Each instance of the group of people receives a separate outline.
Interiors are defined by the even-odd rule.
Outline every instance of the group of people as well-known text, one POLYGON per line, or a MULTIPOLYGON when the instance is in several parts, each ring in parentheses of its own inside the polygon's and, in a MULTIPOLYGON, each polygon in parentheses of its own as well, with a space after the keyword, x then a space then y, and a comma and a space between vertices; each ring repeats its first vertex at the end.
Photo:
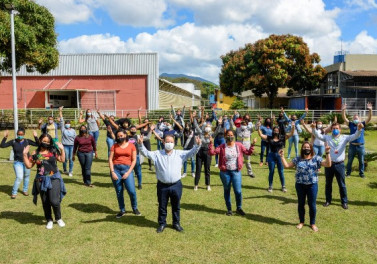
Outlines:
POLYGON ((91 179, 91 169, 93 158, 98 158, 97 149, 100 127, 99 117, 103 120, 107 130, 106 141, 108 150, 109 174, 114 186, 120 211, 115 217, 120 218, 125 214, 124 189, 128 192, 133 213, 139 216, 136 188, 142 189, 142 172, 141 167, 144 157, 148 159, 149 170, 155 170, 157 180, 158 214, 158 234, 166 228, 167 204, 171 201, 173 217, 173 228, 179 231, 183 230, 180 224, 180 201, 182 194, 182 184, 181 179, 187 176, 187 163, 191 161, 191 172, 194 179, 194 190, 198 191, 203 165, 206 189, 210 192, 211 162, 213 155, 220 172, 220 178, 223 185, 226 215, 232 215, 231 190, 233 185, 236 202, 236 213, 243 216, 245 213, 242 208, 242 168, 245 163, 249 177, 255 177, 250 162, 250 155, 254 153, 257 139, 251 137, 255 130, 261 139, 260 164, 262 167, 265 152, 269 171, 267 192, 272 192, 275 167, 277 168, 283 192, 287 192, 284 175, 284 168, 296 168, 296 190, 298 198, 298 210, 300 222, 296 227, 300 229, 304 226, 305 202, 308 198, 311 229, 318 231, 315 221, 316 213, 316 200, 318 189, 318 173, 321 167, 325 167, 326 185, 326 207, 330 205, 332 200, 332 182, 335 175, 339 186, 342 207, 348 210, 348 203, 345 176, 350 175, 354 156, 359 155, 359 176, 364 177, 363 155, 364 145, 364 126, 370 121, 372 105, 368 104, 369 118, 363 123, 356 114, 351 122, 345 117, 346 106, 342 107, 343 118, 350 128, 350 135, 341 135, 341 125, 335 122, 325 129, 321 121, 312 122, 310 128, 304 121, 307 111, 299 117, 295 115, 288 116, 282 107, 277 121, 274 117, 268 117, 264 120, 260 116, 254 124, 249 114, 241 117, 237 111, 232 115, 218 116, 213 108, 211 114, 205 113, 203 106, 197 111, 189 110, 189 118, 185 120, 185 107, 176 110, 171 106, 170 120, 161 116, 155 125, 146 117, 143 121, 139 109, 138 124, 133 124, 128 117, 115 120, 114 116, 108 116, 97 110, 98 119, 88 108, 83 119, 83 112, 80 113, 78 135, 69 120, 64 119, 62 111, 63 107, 59 107, 59 124, 50 116, 44 125, 41 119, 38 124, 42 134, 39 138, 34 130, 34 140, 24 139, 25 129, 17 130, 17 138, 7 142, 8 132, 5 132, 0 147, 13 147, 16 179, 13 188, 11 198, 15 200, 22 178, 24 182, 22 194, 27 196, 31 168, 36 165, 37 175, 33 183, 33 202, 37 203, 37 195, 40 193, 48 229, 53 228, 52 210, 58 226, 66 226, 61 216, 60 204, 66 192, 65 185, 57 164, 58 161, 63 163, 63 172, 72 178, 75 156, 79 159, 84 186, 93 187, 91 179), (312 139, 303 143, 299 152, 299 135, 302 131, 300 124, 312 135, 312 139), (347 171, 345 173, 345 149, 350 142, 347 171), (157 150, 151 151, 151 140, 153 134, 157 141, 157 150), (287 139, 289 143, 287 161, 283 154, 287 139), (291 148, 294 144, 296 157, 291 159, 291 148), (30 145, 38 148, 29 155, 30 145), (61 129, 61 144, 58 138, 58 129, 61 129), (179 141, 183 150, 176 149, 179 141), (137 186, 135 182, 134 173, 137 178, 137 186))

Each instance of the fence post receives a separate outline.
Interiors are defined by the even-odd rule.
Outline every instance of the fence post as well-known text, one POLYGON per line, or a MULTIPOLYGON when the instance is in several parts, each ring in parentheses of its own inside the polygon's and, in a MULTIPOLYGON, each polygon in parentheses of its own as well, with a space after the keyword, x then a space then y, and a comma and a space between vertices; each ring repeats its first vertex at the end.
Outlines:
POLYGON ((30 124, 33 124, 33 118, 32 120, 33 114, 32 115, 33 111, 31 109, 30 111, 30 124))
POLYGON ((74 110, 75 122, 76 124, 77 122, 77 110, 74 110))

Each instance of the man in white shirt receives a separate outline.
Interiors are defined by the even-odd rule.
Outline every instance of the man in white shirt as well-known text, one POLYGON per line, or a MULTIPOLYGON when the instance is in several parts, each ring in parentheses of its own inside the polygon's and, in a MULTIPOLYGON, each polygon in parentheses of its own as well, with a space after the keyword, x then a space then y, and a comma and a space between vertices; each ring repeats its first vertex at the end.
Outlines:
POLYGON ((190 150, 174 150, 174 136, 167 135, 164 140, 164 150, 148 151, 143 144, 143 136, 140 136, 138 140, 138 147, 142 155, 148 158, 153 162, 156 169, 157 187, 157 193, 159 206, 158 209, 158 222, 159 226, 157 229, 157 233, 162 233, 166 226, 167 206, 170 197, 173 217, 173 228, 180 232, 184 230, 180 225, 180 201, 182 194, 181 171, 183 163, 198 153, 201 146, 201 141, 199 137, 196 137, 196 145, 190 150))

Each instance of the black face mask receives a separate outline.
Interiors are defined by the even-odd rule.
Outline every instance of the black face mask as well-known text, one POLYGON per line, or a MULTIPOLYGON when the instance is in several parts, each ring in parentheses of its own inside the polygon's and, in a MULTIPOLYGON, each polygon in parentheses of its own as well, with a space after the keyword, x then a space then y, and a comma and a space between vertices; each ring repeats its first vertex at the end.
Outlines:
POLYGON ((309 149, 304 149, 303 152, 304 155, 309 155, 311 152, 311 150, 309 149))
POLYGON ((271 126, 271 122, 266 122, 266 126, 270 126, 269 127, 271 126))
POLYGON ((130 134, 132 135, 136 135, 137 132, 133 131, 131 131, 130 134))
POLYGON ((227 142, 231 142, 234 141, 234 136, 227 136, 226 139, 227 142))
POLYGON ((41 142, 40 145, 41 148, 48 149, 50 146, 51 145, 43 142, 41 142))
POLYGON ((122 142, 126 141, 127 138, 125 137, 121 138, 118 138, 116 139, 117 143, 124 143, 122 142))
POLYGON ((279 133, 277 132, 273 132, 273 137, 278 137, 279 135, 279 133))
POLYGON ((83 135, 87 133, 87 130, 85 128, 84 130, 80 130, 80 134, 83 135))

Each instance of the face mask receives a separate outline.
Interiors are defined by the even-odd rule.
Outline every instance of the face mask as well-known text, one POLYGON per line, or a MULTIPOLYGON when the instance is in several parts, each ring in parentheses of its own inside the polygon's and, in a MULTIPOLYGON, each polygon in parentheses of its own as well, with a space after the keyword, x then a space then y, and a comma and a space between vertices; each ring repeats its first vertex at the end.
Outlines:
POLYGON ((70 124, 65 124, 65 128, 68 129, 70 128, 70 124))
POLYGON ((165 150, 169 151, 173 150, 174 146, 174 143, 172 142, 170 143, 165 143, 165 150))
POLYGON ((236 118, 239 118, 239 115, 235 115, 236 118))
POLYGON ((317 125, 317 128, 320 129, 324 126, 321 125, 317 125))
POLYGON ((229 118, 225 117, 223 119, 224 121, 228 121, 226 120, 229 118))
POLYGON ((359 122, 359 120, 357 119, 355 120, 353 120, 354 125, 355 124, 358 124, 359 122))
POLYGON ((332 134, 335 136, 339 135, 340 131, 337 129, 333 129, 332 134))
POLYGON ((309 149, 303 149, 303 154, 305 155, 309 155, 311 152, 311 150, 309 149))
POLYGON ((19 140, 23 140, 24 138, 24 136, 17 136, 18 141, 19 140))
POLYGON ((51 124, 55 121, 52 120, 47 121, 50 123, 48 124, 51 124))
POLYGON ((283 116, 281 115, 279 115, 279 119, 283 119, 283 116))
POLYGON ((292 118, 292 121, 296 121, 296 118, 292 118))
POLYGON ((117 143, 122 143, 127 139, 124 137, 122 138, 120 138, 116 139, 117 143))
POLYGON ((226 139, 227 142, 231 142, 234 141, 234 136, 227 136, 226 139))
POLYGON ((247 126, 242 125, 241 128, 242 130, 246 130, 247 126))
POLYGON ((172 126, 169 126, 167 127, 169 131, 170 130, 172 129, 172 126))
POLYGON ((81 130, 80 131, 81 136, 82 135, 87 133, 87 130, 85 129, 81 130))
POLYGON ((48 148, 50 145, 50 144, 42 142, 41 141, 40 146, 41 148, 48 149, 48 148))
POLYGON ((131 136, 132 135, 134 135, 138 132, 134 131, 130 131, 131 136))
POLYGON ((273 137, 278 137, 279 135, 279 133, 277 132, 273 132, 273 137))
POLYGON ((209 127, 206 127, 205 130, 205 132, 209 133, 210 132, 213 130, 209 127))
POLYGON ((266 124, 266 126, 271 126, 271 122, 269 121, 267 121, 266 124))
POLYGON ((90 112, 88 112, 87 115, 90 116, 93 114, 90 112))

